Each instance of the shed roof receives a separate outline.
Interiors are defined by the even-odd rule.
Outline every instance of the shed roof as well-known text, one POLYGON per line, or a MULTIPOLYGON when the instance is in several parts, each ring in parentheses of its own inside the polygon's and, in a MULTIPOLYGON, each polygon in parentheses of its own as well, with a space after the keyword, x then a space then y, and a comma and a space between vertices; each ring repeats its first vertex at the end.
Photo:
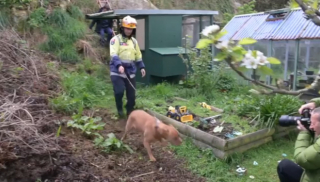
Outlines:
POLYGON ((252 38, 258 40, 285 40, 308 39, 320 39, 320 27, 315 25, 312 21, 309 21, 304 18, 302 8, 297 8, 290 10, 282 9, 269 12, 264 12, 242 15, 238 15, 232 18, 223 29, 227 31, 227 34, 223 36, 220 40, 224 40, 228 39, 235 40, 239 40, 243 38, 252 38), (281 19, 270 20, 266 21, 269 15, 281 11, 287 11, 288 15, 281 19))
POLYGON ((202 10, 174 10, 160 9, 162 10, 154 9, 135 10, 125 9, 118 9, 118 10, 102 12, 100 13, 87 14, 85 18, 92 19, 108 18, 115 17, 120 17, 128 15, 132 16, 145 15, 143 16, 150 15, 195 15, 193 16, 200 15, 217 15, 219 14, 218 11, 202 10))

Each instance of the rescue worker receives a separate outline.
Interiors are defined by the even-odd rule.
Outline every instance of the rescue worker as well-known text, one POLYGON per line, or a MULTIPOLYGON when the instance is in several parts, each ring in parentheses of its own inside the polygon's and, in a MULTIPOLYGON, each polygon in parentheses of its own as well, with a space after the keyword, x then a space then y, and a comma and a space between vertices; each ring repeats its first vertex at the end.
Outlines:
MULTIPOLYGON (((96 33, 100 35, 100 42, 102 46, 107 45, 109 45, 111 39, 113 35, 113 21, 111 18, 110 20, 106 19, 94 19, 90 25, 89 28, 92 29, 95 24, 97 24, 95 30, 96 33), (105 34, 107 34, 107 41, 105 38, 105 34)), ((99 13, 102 12, 109 11, 110 9, 110 8, 106 3, 106 5, 99 9, 99 13)))
POLYGON ((120 33, 112 38, 110 42, 110 55, 111 59, 110 64, 110 71, 111 79, 113 86, 114 94, 116 105, 117 110, 120 117, 124 117, 123 108, 123 104, 122 100, 125 90, 127 101, 126 106, 127 116, 133 111, 135 104, 135 85, 136 87, 135 75, 138 68, 141 72, 143 78, 146 73, 144 64, 142 60, 142 56, 137 40, 132 36, 135 35, 137 23, 136 19, 129 16, 125 16, 122 20, 120 31, 120 33))

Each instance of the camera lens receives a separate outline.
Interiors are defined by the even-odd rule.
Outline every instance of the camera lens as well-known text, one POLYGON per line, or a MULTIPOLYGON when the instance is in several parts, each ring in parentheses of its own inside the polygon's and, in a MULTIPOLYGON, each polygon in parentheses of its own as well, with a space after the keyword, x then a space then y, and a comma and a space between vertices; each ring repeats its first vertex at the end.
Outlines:
POLYGON ((297 125, 297 120, 300 120, 301 118, 302 117, 292 116, 286 115, 282 115, 279 120, 279 125, 284 127, 288 126, 297 125))

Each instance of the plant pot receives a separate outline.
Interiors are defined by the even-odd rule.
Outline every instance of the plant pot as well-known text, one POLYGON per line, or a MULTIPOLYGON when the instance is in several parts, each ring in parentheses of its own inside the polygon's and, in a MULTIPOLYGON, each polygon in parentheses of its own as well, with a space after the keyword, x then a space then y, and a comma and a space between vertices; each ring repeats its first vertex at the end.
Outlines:
POLYGON ((314 71, 306 71, 306 75, 313 75, 314 73, 314 71))

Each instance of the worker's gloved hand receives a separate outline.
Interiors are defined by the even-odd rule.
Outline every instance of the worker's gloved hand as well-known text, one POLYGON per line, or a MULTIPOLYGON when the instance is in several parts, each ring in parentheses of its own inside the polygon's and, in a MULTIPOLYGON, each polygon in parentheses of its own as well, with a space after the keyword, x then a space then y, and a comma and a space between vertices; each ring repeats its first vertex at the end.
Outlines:
POLYGON ((119 66, 118 70, 120 74, 124 73, 124 67, 123 66, 119 66))

